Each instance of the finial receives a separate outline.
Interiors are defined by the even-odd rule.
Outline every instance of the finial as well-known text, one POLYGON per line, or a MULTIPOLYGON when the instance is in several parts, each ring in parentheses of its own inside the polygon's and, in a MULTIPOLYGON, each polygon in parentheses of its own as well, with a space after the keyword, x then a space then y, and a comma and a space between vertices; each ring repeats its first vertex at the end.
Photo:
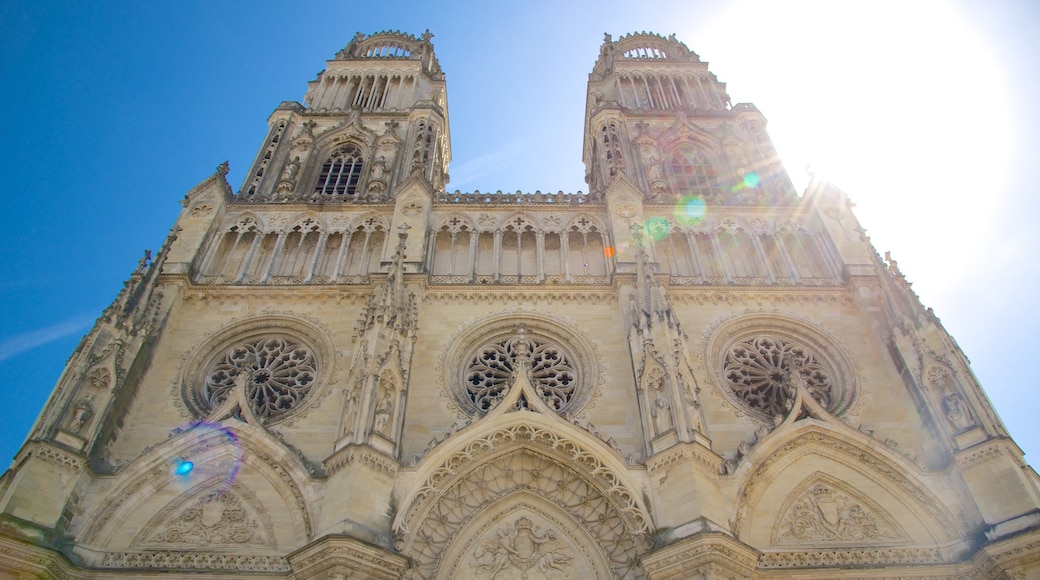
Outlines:
POLYGON ((229 161, 225 161, 217 166, 216 172, 223 176, 227 175, 229 171, 229 161))

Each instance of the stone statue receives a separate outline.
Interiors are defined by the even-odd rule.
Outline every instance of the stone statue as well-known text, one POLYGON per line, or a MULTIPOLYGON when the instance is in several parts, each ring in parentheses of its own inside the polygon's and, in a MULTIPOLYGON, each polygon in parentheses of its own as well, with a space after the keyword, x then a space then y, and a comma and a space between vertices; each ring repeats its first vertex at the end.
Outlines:
POLYGON ((69 426, 71 432, 79 434, 93 416, 93 409, 89 399, 83 399, 74 407, 69 426))
POLYGON ((300 167, 300 156, 295 156, 286 166, 284 170, 283 169, 282 179, 287 180, 294 180, 299 171, 300 167))
POLYGON ((669 403, 663 394, 658 394, 653 403, 651 413, 653 420, 655 432, 658 436, 672 428, 672 422, 669 403))
POLYGON ((350 436, 355 424, 358 405, 359 389, 356 385, 355 388, 351 391, 345 404, 344 415, 344 421, 343 436, 350 436))
POLYGON ((944 396, 943 405, 946 417, 952 426, 958 431, 963 431, 975 425, 971 417, 970 410, 960 395, 952 391, 947 391, 944 396))
POLYGON ((392 410, 393 405, 388 391, 376 406, 373 432, 387 435, 386 429, 392 410))

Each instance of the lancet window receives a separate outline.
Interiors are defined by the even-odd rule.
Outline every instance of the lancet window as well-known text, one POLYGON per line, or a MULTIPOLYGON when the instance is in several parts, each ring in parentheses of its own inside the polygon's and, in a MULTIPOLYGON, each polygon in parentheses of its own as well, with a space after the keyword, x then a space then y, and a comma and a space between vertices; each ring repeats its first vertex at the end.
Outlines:
POLYGON ((332 153, 322 167, 314 188, 315 195, 326 196, 341 196, 346 195, 353 196, 356 192, 362 175, 363 159, 360 151, 355 145, 346 145, 332 153))
POLYGON ((417 122, 415 141, 412 154, 412 170, 426 171, 434 157, 436 141, 436 128, 428 119, 421 119, 417 122))
POLYGON ((624 169, 624 163, 622 152, 620 134, 616 122, 611 121, 601 128, 601 142, 603 150, 604 159, 607 170, 608 178, 612 178, 624 169))
POLYGON ((655 243, 660 264, 672 277, 672 284, 797 285, 828 285, 838 283, 836 272, 823 241, 803 226, 792 222, 784 222, 773 231, 763 222, 750 227, 741 220, 725 218, 716 223, 714 227, 699 226, 687 228, 672 224, 666 238, 655 243))
POLYGON ((558 216, 548 216, 540 226, 533 216, 515 215, 493 229, 480 231, 461 216, 449 217, 437 231, 431 244, 432 282, 440 284, 451 283, 514 283, 525 284, 549 282, 559 283, 607 284, 610 267, 606 249, 609 245, 600 225, 588 216, 581 215, 565 226, 558 216))
POLYGON ((721 194, 715 165, 705 152, 699 148, 689 145, 681 145, 672 151, 669 165, 674 193, 678 196, 698 195, 708 200, 716 199, 721 194))
POLYGON ((221 238, 214 243, 200 268, 199 281, 210 283, 239 284, 297 284, 362 283, 369 273, 378 270, 385 238, 385 222, 374 215, 357 221, 352 229, 347 229, 346 219, 332 220, 334 225, 326 229, 315 216, 300 219, 286 230, 263 231, 254 216, 243 216, 232 223, 221 238))

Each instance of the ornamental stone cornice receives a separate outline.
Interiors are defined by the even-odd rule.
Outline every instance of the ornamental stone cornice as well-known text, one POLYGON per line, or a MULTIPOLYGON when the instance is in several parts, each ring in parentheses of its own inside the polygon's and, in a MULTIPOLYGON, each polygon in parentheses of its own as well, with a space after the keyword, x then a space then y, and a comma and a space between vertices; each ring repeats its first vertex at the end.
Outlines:
POLYGON ((708 448, 698 443, 681 443, 652 456, 645 461, 646 467, 652 472, 671 468, 675 463, 681 462, 686 463, 692 461, 716 474, 721 472, 724 458, 713 452, 708 448))
POLYGON ((23 460, 33 457, 37 458, 44 462, 56 465, 74 474, 79 474, 87 463, 87 459, 78 454, 47 442, 37 441, 27 444, 15 458, 14 464, 20 464, 23 460))
POLYGON ((707 532, 686 538, 647 554, 642 557, 643 568, 648 580, 688 579, 707 573, 705 577, 750 578, 754 575, 760 552, 725 534, 714 532, 707 532))
POLYGON ((373 449, 359 445, 349 445, 340 449, 323 462, 327 475, 331 477, 348 465, 356 463, 361 464, 378 471, 392 475, 396 474, 400 467, 397 461, 373 449))
POLYGON ((334 578, 337 571, 347 572, 343 577, 395 580, 399 579, 409 567, 408 559, 401 555, 370 545, 348 536, 338 535, 327 535, 286 556, 296 580, 305 580, 315 578, 334 578))
POLYGON ((424 303, 433 304, 503 304, 514 305, 518 303, 576 303, 602 305, 617 303, 617 292, 609 286, 577 284, 556 287, 547 285, 540 286, 495 284, 494 286, 481 286, 472 290, 465 286, 447 285, 429 286, 422 298, 424 303))

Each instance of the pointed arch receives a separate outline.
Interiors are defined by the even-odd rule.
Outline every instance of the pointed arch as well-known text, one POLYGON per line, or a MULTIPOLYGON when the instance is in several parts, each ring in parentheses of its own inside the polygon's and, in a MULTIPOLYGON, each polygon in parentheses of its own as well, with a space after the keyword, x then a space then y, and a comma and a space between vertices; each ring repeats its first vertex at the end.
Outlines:
POLYGON ((250 496, 263 497, 262 512, 257 515, 274 519, 270 547, 254 546, 252 551, 273 551, 278 546, 297 546, 307 542, 314 533, 312 507, 318 505, 306 468, 295 454, 273 439, 264 430, 233 420, 218 424, 197 423, 156 446, 117 475, 110 491, 95 504, 87 508, 82 519, 72 520, 71 530, 81 543, 99 551, 118 552, 141 547, 138 530, 155 530, 149 524, 160 524, 185 502, 198 501, 208 494, 215 497, 230 490, 238 499, 250 496), (192 462, 192 469, 183 475, 175 469, 184 461, 192 462))
POLYGON ((558 418, 555 414, 519 409, 507 400, 497 407, 495 416, 470 425, 435 448, 416 466, 416 485, 406 491, 393 527, 400 540, 401 552, 414 560, 418 577, 431 577, 446 564, 443 554, 459 552, 458 543, 471 544, 478 538, 460 536, 460 531, 471 530, 492 505, 500 511, 533 496, 551 505, 600 545, 617 578, 635 577, 638 556, 650 549, 653 526, 639 487, 628 473, 619 454, 592 435, 558 418))
POLYGON ((462 213, 454 212, 441 219, 431 233, 431 251, 433 255, 431 273, 435 276, 448 276, 447 281, 470 281, 471 275, 474 270, 473 264, 476 259, 476 244, 475 225, 470 217, 462 213))
MULTIPOLYGON (((740 491, 734 517, 734 530, 742 541, 758 549, 767 549, 773 541, 773 530, 785 513, 769 509, 764 506, 790 505, 804 489, 806 472, 822 472, 840 483, 839 488, 846 490, 870 490, 871 505, 890 515, 904 533, 905 543, 923 547, 945 546, 955 541, 965 533, 954 516, 930 489, 927 480, 933 476, 864 434, 834 421, 827 422, 810 418, 783 424, 753 447, 734 474, 740 491)), ((849 538, 844 545, 870 546, 868 541, 849 538)))

